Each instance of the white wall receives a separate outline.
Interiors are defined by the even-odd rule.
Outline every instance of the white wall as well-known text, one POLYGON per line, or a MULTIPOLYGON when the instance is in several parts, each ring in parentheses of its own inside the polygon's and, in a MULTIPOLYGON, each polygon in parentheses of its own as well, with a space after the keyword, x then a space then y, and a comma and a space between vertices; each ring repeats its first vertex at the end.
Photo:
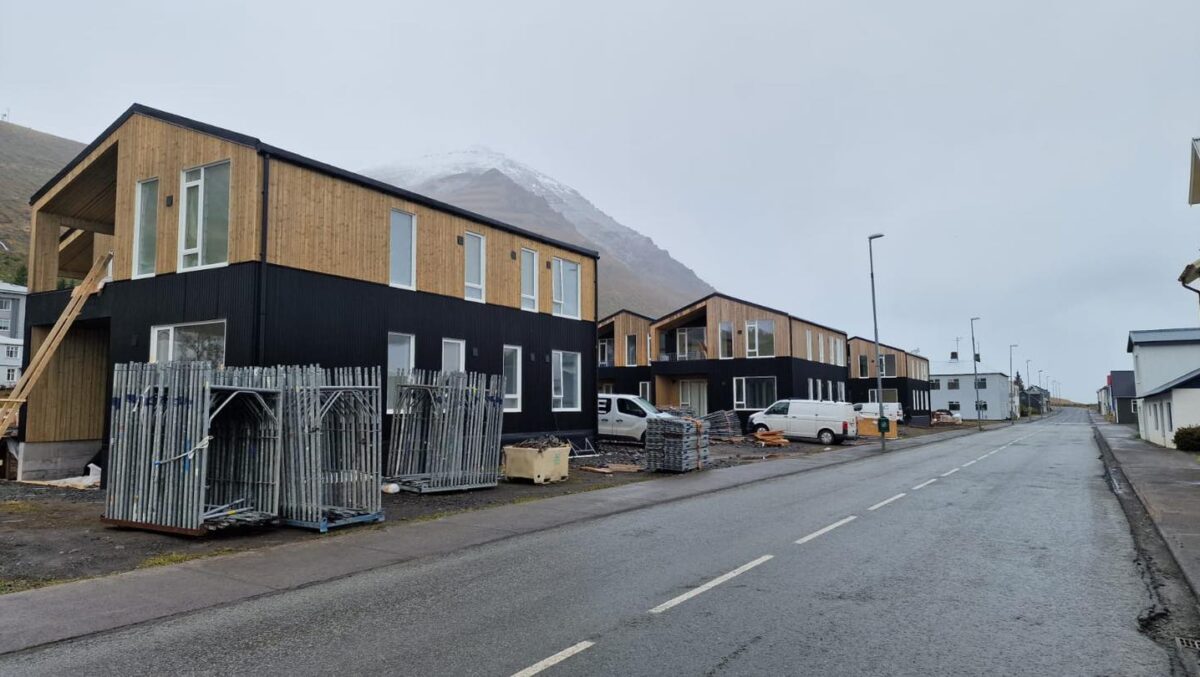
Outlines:
POLYGON ((1142 399, 1140 403, 1139 424, 1139 434, 1142 439, 1167 448, 1176 448, 1173 439, 1175 431, 1180 427, 1200 425, 1200 388, 1179 388, 1157 396, 1142 399), (1166 415, 1168 402, 1170 406, 1170 416, 1166 415))
POLYGON ((1141 395, 1200 367, 1200 344, 1154 344, 1134 345, 1133 358, 1135 385, 1137 396, 1141 395))
MULTIPOLYGON (((940 380, 940 389, 930 391, 931 409, 949 409, 950 401, 960 402, 959 414, 965 419, 976 419, 976 412, 974 406, 974 376, 970 374, 930 374, 930 380, 940 380), (959 390, 949 390, 947 386, 948 380, 958 377, 960 386, 959 390)), ((979 391, 979 399, 986 402, 987 409, 980 412, 978 417, 987 420, 1000 420, 1007 419, 1010 413, 1009 381, 1006 375, 998 373, 980 373, 978 377, 987 379, 987 387, 979 391)))

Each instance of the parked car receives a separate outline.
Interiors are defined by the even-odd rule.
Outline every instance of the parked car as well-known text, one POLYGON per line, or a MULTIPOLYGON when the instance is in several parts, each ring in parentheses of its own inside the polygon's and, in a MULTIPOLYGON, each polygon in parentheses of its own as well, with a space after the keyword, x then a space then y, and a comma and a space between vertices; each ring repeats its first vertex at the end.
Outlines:
POLYGON ((947 423, 962 424, 962 419, 961 414, 957 411, 953 411, 946 409, 940 409, 933 412, 932 421, 935 423, 947 423))
POLYGON ((749 418, 749 426, 752 431, 781 430, 787 438, 815 439, 824 444, 838 444, 847 439, 857 438, 857 417, 851 403, 793 399, 777 401, 764 411, 752 414, 749 418))
MULTIPOLYGON (((889 419, 906 422, 906 418, 901 403, 885 402, 883 406, 884 413, 889 419)), ((855 411, 861 415, 872 418, 879 418, 879 403, 874 402, 868 403, 857 403, 853 405, 855 411)))
POLYGON ((652 404, 638 396, 622 394, 600 393, 598 397, 598 433, 601 437, 627 439, 643 442, 647 425, 647 420, 651 418, 672 418, 672 415, 660 411, 652 404))

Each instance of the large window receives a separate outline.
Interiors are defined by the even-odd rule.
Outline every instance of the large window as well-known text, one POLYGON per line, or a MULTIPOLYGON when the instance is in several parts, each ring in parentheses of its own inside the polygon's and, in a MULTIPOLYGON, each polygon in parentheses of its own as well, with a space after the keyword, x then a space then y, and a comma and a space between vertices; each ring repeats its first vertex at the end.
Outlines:
POLYGON ((734 408, 742 410, 757 410, 766 408, 776 401, 776 380, 774 376, 768 377, 737 377, 733 378, 734 396, 734 408))
POLYGON ((941 382, 940 379, 932 379, 930 382, 930 390, 940 390, 941 386, 941 382))
POLYGON ((0 298, 0 311, 12 311, 12 298, 0 298))
POLYGON ((860 378, 865 378, 869 377, 869 357, 865 354, 860 354, 858 368, 859 372, 858 374, 860 378))
POLYGON ((614 340, 609 338, 599 340, 598 345, 598 360, 599 366, 613 366, 614 362, 614 340))
POLYGON ((484 302, 486 298, 485 288, 486 270, 486 240, 484 236, 471 232, 466 232, 464 237, 465 285, 464 298, 471 301, 484 302))
POLYGON ((522 350, 520 346, 504 345, 502 364, 504 380, 504 412, 520 412, 522 404, 521 400, 522 386, 522 367, 521 360, 522 350))
POLYGON ((387 386, 386 399, 388 412, 394 411, 396 392, 400 372, 407 372, 414 369, 415 339, 411 334, 395 333, 389 333, 387 337, 387 368, 386 380, 387 386))
POLYGON ((676 330, 676 342, 677 360, 694 360, 707 358, 705 342, 706 327, 684 327, 676 330))
POLYGON ((811 329, 805 329, 806 343, 806 360, 813 361, 813 334, 811 329))
POLYGON ((734 339, 733 324, 731 321, 721 321, 719 324, 719 359, 728 359, 733 358, 734 339))
POLYGON ((987 381, 986 377, 981 377, 976 379, 975 387, 982 390, 987 388, 987 381))
POLYGON ((521 309, 536 312, 538 307, 537 263, 538 257, 535 251, 522 248, 520 256, 521 272, 521 309))
POLYGON ((947 390, 956 390, 960 389, 960 382, 958 378, 952 378, 947 380, 947 390))
POLYGON ((579 411, 581 399, 581 383, 580 354, 576 352, 552 351, 552 411, 579 411))
POLYGON ((746 322, 746 345, 747 357, 751 358, 766 357, 771 357, 775 356, 774 347, 774 338, 775 324, 773 320, 753 320, 746 322))
POLYGON ((555 257, 552 262, 552 272, 553 282, 552 286, 553 298, 552 313, 556 315, 576 319, 580 319, 580 264, 555 257))
POLYGON ((225 350, 226 324, 223 319, 218 321, 157 326, 151 328, 150 362, 189 361, 206 361, 216 365, 224 364, 225 350))
POLYGON ((157 178, 138 182, 135 209, 133 248, 133 278, 154 275, 156 267, 158 184, 157 178))
POLYGON ((638 363, 636 354, 637 346, 637 338, 636 334, 631 334, 626 336, 626 348, 625 365, 628 366, 637 366, 638 363))
POLYGON ((0 317, 0 333, 5 332, 9 332, 11 329, 11 317, 0 317))
POLYGON ((179 269, 184 270, 226 264, 228 260, 229 205, 230 197, 230 163, 226 161, 219 163, 184 171, 182 183, 183 204, 180 213, 180 226, 179 269))
POLYGON ((649 402, 651 401, 651 381, 641 381, 638 385, 638 392, 640 398, 649 402))
MULTIPOLYGON (((899 403, 898 389, 890 388, 883 388, 883 401, 886 403, 899 403)), ((872 388, 869 392, 868 402, 876 402, 878 399, 878 389, 872 388)))
POLYGON ((11 359, 16 359, 20 358, 20 347, 11 345, 5 347, 5 352, 6 358, 11 359))
POLYGON ((398 210, 393 209, 390 213, 390 266, 389 281, 392 286, 408 289, 415 289, 416 244, 415 217, 411 214, 398 210))
POLYGON ((846 366, 845 344, 843 339, 839 338, 836 341, 836 366, 846 366))
POLYGON ((896 355, 892 354, 882 354, 880 358, 882 362, 882 377, 892 377, 896 376, 896 355))
POLYGON ((465 371, 465 358, 466 346, 465 341, 458 339, 452 339, 444 338, 442 342, 442 371, 447 372, 461 372, 465 371))

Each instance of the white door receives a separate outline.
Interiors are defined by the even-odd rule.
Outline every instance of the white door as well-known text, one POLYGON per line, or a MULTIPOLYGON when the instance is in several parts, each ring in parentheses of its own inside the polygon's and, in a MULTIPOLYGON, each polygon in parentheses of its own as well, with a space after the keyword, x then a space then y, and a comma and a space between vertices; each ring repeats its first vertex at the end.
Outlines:
POLYGON ((679 401, 681 407, 689 409, 693 415, 699 417, 707 414, 707 380, 685 380, 679 382, 679 390, 680 394, 679 401))

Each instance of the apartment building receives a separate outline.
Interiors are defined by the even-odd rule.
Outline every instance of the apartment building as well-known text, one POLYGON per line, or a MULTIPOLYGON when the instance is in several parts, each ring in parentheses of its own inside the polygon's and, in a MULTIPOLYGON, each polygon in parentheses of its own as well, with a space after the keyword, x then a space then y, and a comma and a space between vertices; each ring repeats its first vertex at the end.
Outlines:
POLYGON ((1195 373, 1200 367, 1200 328, 1169 328, 1129 331, 1126 351, 1132 355, 1135 406, 1138 416, 1139 434, 1142 438, 1167 446, 1173 445, 1173 431, 1180 423, 1200 420, 1200 400, 1195 397, 1195 373))
POLYGON ((846 333, 793 316, 785 312, 716 292, 656 320, 650 325, 654 403, 660 406, 679 406, 689 408, 698 416, 717 409, 735 409, 745 422, 751 412, 762 410, 780 398, 804 398, 847 401, 846 333))
POLYGON ((505 438, 552 433, 566 438, 595 435, 596 253, 275 147, 250 136, 135 104, 33 196, 29 269, 30 291, 23 332, 28 345, 36 348, 67 303, 68 291, 55 290, 58 278, 81 278, 95 260, 112 250, 111 281, 89 301, 29 399, 19 432, 25 447, 88 456, 105 440, 112 365, 117 362, 204 359, 231 365, 320 364, 326 367, 381 366, 390 373, 407 368, 475 371, 506 375, 505 438))
MULTIPOLYGON (((883 367, 883 402, 900 402, 907 422, 923 425, 929 424, 931 413, 929 360, 915 353, 880 343, 879 348, 879 357, 883 367)), ((858 337, 853 337, 848 340, 851 401, 857 403, 875 402, 878 396, 877 381, 880 366, 875 362, 876 349, 874 340, 858 337)))
POLYGON ((0 283, 0 388, 10 388, 14 386, 22 373, 23 345, 23 327, 26 303, 27 287, 6 283, 0 283))
POLYGON ((651 370, 651 326, 655 319, 629 310, 621 310, 600 320, 597 326, 597 350, 598 380, 600 392, 637 395, 653 403, 653 376, 651 370))
POLYGON ((1009 419, 1014 413, 1016 408, 1008 374, 980 363, 974 366, 970 360, 959 360, 955 352, 952 360, 932 363, 930 367, 930 402, 933 410, 947 410, 959 413, 964 419, 997 420, 1009 419), (978 390, 978 400, 974 399, 978 390))

